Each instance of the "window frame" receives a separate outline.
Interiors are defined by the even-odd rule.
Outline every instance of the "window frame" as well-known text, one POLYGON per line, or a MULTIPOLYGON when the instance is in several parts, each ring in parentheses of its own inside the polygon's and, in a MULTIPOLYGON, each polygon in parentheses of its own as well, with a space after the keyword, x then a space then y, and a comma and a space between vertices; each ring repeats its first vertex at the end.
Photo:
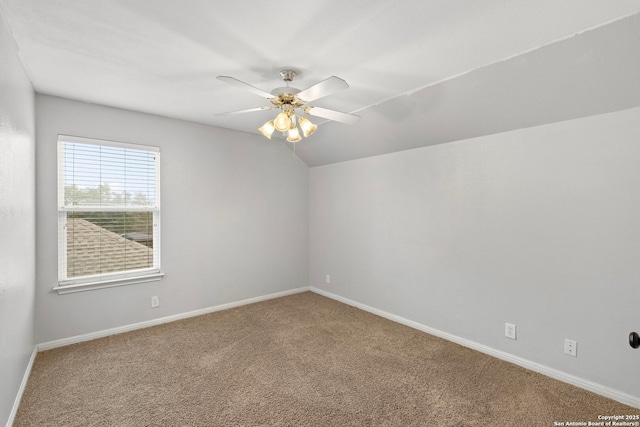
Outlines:
POLYGON ((57 226, 58 234, 58 285, 53 288, 58 294, 62 294, 114 287, 161 280, 165 276, 161 270, 160 213, 160 147, 144 145, 59 134, 57 140, 57 155, 58 179, 57 186, 58 222, 57 226), (65 143, 75 143, 117 148, 154 152, 155 181, 154 196, 154 204, 148 207, 136 206, 67 206, 65 202, 65 143), (75 212, 151 212, 153 216, 153 267, 127 270, 119 272, 102 273, 68 278, 67 273, 67 222, 68 214, 75 212))

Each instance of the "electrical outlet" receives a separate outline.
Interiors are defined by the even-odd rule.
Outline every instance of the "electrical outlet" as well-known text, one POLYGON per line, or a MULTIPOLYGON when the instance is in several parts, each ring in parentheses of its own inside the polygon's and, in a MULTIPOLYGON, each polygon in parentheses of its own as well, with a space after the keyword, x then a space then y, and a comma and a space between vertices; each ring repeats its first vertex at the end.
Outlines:
POLYGON ((151 307, 154 308, 158 307, 160 305, 159 296, 152 296, 151 299, 151 307))
POLYGON ((571 356, 576 357, 577 357, 577 342, 569 339, 565 339, 564 342, 564 353, 571 356))
POLYGON ((515 340, 516 340, 516 326, 515 324, 507 323, 506 321, 505 326, 505 337, 515 340))
POLYGON ((329 284, 331 283, 331 279, 329 274, 327 274, 325 280, 326 283, 329 284))

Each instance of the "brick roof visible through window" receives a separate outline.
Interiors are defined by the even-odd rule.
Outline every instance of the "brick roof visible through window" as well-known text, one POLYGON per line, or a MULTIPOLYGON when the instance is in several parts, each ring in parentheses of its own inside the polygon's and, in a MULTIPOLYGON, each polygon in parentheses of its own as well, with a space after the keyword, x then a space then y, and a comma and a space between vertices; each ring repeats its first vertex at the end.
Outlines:
POLYGON ((67 263, 68 277, 75 277, 146 268, 153 267, 153 249, 139 243, 132 241, 86 220, 78 218, 69 218, 67 224, 67 240, 68 244, 67 263))

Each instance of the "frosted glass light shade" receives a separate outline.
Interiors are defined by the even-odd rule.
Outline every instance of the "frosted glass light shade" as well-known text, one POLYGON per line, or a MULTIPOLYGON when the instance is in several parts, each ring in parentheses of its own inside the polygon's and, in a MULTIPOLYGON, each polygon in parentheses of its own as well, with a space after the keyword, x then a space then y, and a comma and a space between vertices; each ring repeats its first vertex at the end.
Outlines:
POLYGON ((304 137, 307 137, 314 133, 318 126, 314 124, 309 120, 304 117, 299 116, 299 124, 302 131, 304 137))
POLYGON ((288 115, 284 111, 279 114, 273 122, 274 122, 275 129, 282 132, 289 130, 292 124, 290 119, 288 115))
POLYGON ((275 128, 273 119, 270 121, 266 122, 263 126, 258 129, 263 135, 269 139, 271 139, 271 137, 276 128, 275 128))
POLYGON ((287 141, 292 142, 297 142, 301 140, 302 138, 299 133, 297 126, 293 126, 288 130, 288 134, 287 141))

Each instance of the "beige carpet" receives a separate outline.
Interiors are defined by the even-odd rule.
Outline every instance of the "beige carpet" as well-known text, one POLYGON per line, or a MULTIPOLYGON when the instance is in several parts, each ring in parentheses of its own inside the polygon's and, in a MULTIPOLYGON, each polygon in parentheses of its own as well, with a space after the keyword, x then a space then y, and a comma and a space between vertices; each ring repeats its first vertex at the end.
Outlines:
POLYGON ((639 410, 599 396, 312 293, 308 292, 38 353, 14 426, 376 426, 553 426, 555 422, 598 421, 598 415, 639 414, 639 410))

